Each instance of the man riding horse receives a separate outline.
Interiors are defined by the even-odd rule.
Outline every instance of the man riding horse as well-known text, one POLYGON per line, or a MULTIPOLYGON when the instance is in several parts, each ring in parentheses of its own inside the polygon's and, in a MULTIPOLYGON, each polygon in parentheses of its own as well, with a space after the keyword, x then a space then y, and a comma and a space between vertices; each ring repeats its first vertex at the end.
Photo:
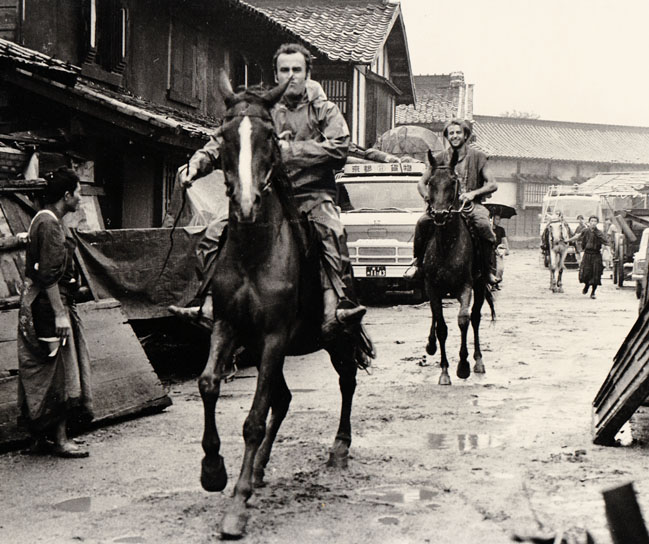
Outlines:
MULTIPOLYGON (((325 342, 342 326, 358 324, 367 308, 351 302, 346 294, 352 283, 351 268, 346 241, 346 235, 335 202, 336 189, 334 172, 342 167, 346 160, 350 139, 348 127, 337 106, 329 101, 318 83, 310 79, 312 58, 307 49, 298 44, 284 44, 276 52, 273 59, 275 81, 281 85, 291 80, 282 98, 271 111, 285 169, 292 185, 299 211, 307 215, 321 245, 321 280, 324 293, 324 317, 322 327, 322 335, 325 342)), ((207 174, 217 167, 222 143, 220 136, 216 136, 193 155, 187 165, 179 168, 179 180, 186 188, 196 179, 207 174)), ((180 308, 170 307, 171 312, 184 317, 199 318, 200 308, 180 308)))
MULTIPOLYGON (((497 184, 489 171, 486 155, 468 144, 472 131, 470 125, 464 120, 453 119, 446 124, 443 133, 450 145, 449 149, 435 156, 436 162, 441 165, 454 168, 460 183, 460 200, 465 202, 465 216, 474 236, 480 244, 479 253, 481 260, 481 271, 487 283, 493 286, 499 281, 496 275, 495 256, 496 237, 491 225, 489 211, 482 204, 483 198, 497 191, 497 184)), ((434 220, 429 213, 424 213, 416 225, 413 250, 414 258, 412 266, 405 274, 407 278, 416 279, 421 277, 421 265, 427 241, 435 227, 434 220)), ((417 188, 423 199, 427 199, 426 178, 422 177, 417 188)))

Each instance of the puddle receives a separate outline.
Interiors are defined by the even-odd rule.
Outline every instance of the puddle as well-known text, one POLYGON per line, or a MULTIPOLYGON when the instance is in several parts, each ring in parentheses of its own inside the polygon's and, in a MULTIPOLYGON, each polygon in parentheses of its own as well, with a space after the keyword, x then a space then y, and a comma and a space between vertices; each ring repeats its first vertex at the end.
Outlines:
POLYGON ((53 505, 55 509, 61 510, 66 512, 79 513, 94 511, 101 511, 119 507, 129 504, 129 499, 118 497, 94 497, 86 496, 71 499, 60 502, 53 505))
POLYGON ((431 449, 441 450, 446 449, 455 449, 459 451, 467 451, 499 447, 503 445, 502 441, 491 435, 485 434, 466 434, 450 435, 444 434, 428 433, 427 438, 428 447, 431 449))
POLYGON ((386 517, 382 517, 378 519, 378 522, 385 525, 398 525, 399 523, 399 519, 395 517, 387 516, 386 517))
POLYGON ((424 488, 407 487, 405 488, 381 488, 369 489, 361 491, 363 495, 375 501, 392 503, 397 504, 413 504, 430 500, 437 496, 439 492, 424 488))

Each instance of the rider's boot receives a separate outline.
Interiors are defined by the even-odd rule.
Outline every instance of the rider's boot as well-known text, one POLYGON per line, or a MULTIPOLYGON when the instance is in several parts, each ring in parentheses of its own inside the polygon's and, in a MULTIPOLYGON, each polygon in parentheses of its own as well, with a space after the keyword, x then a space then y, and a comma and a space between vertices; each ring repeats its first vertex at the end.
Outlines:
POLYGON ((494 286, 498 284, 500 280, 497 276, 496 270, 495 253, 494 243, 489 240, 481 239, 482 269, 486 283, 491 286, 494 286))
POLYGON ((340 301, 334 289, 329 288, 324 290, 323 296, 324 306, 324 316, 321 331, 322 337, 325 342, 331 341, 340 330, 349 325, 359 324, 367 309, 363 305, 358 305, 348 308, 341 307, 340 301))
POLYGON ((174 315, 188 321, 197 322, 202 319, 208 320, 212 318, 212 302, 210 294, 202 301, 200 306, 182 307, 174 305, 169 305, 168 310, 174 315))
POLYGON ((419 260, 415 257, 410 264, 406 270, 403 274, 403 278, 407 280, 417 281, 421 280, 422 276, 422 272, 419 260))

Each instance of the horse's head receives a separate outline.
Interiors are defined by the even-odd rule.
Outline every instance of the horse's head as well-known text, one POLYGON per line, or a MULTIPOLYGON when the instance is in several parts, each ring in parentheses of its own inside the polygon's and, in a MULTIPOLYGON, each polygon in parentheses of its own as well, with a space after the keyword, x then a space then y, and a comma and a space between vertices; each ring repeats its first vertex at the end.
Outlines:
POLYGON ((438 164, 430 150, 428 153, 428 160, 429 164, 422 176, 422 180, 427 187, 426 191, 425 200, 427 204, 427 210, 436 224, 441 225, 446 223, 450 218, 453 212, 457 212, 454 206, 457 202, 460 186, 459 179, 455 173, 454 168, 438 164))
POLYGON ((270 109, 282 97, 288 83, 267 91, 247 89, 235 94, 225 73, 221 71, 220 88, 227 109, 220 131, 223 141, 220 149, 222 165, 228 194, 232 205, 231 210, 239 222, 250 223, 256 220, 263 193, 270 188, 270 182, 276 167, 281 159, 275 135, 270 109))

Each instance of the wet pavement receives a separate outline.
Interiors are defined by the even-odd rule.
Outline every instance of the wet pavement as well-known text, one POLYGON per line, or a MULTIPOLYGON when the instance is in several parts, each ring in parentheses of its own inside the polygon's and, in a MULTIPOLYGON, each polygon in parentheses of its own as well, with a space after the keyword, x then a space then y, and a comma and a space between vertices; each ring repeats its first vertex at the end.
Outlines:
MULTIPOLYGON (((641 507, 649 512, 649 458, 646 447, 633 438, 630 425, 620 435, 622 447, 605 448, 592 445, 591 404, 612 363, 612 359, 638 314, 633 288, 617 289, 607 277, 595 300, 582 296, 574 269, 565 273, 565 294, 549 292, 549 273, 541 267, 537 251, 515 251, 506 260, 504 288, 496 296, 497 321, 491 324, 484 311, 481 333, 486 373, 461 380, 455 376, 459 339, 456 302, 445 303, 452 386, 439 386, 438 358, 423 355, 431 317, 427 304, 410 305, 400 301, 383 301, 369 309, 365 321, 379 352, 371 375, 360 372, 352 419, 353 439, 349 469, 340 472, 324 467, 337 426, 340 401, 337 377, 324 353, 287 359, 285 375, 293 396, 289 414, 277 438, 266 474, 268 486, 251 497, 246 543, 471 543, 491 544, 509 542, 513 533, 546 533, 560 529, 581 540, 588 528, 599 544, 610 544, 601 492, 605 489, 634 480, 641 507)), ((235 380, 223 386, 216 416, 230 480, 224 493, 205 493, 198 480, 201 455, 202 407, 194 379, 172 383, 169 390, 175 404, 161 414, 98 429, 84 436, 92 456, 80 461, 10 454, 0 456, 1 493, 0 542, 135 542, 217 542, 219 521, 235 483, 243 447, 241 431, 255 388, 255 369, 242 369, 235 380)))

